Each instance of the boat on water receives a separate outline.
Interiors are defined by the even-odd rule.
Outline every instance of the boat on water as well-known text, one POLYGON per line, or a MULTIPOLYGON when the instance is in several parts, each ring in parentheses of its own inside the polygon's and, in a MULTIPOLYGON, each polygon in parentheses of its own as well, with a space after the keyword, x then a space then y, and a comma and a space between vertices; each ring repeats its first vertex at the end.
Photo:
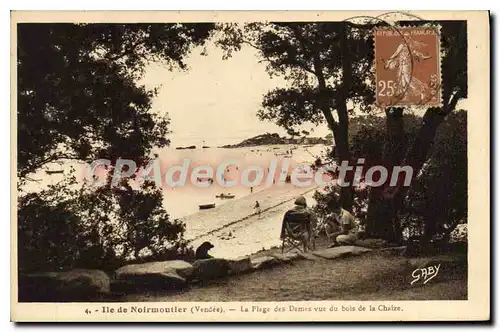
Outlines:
POLYGON ((183 146, 177 147, 176 146, 176 150, 180 150, 191 149, 196 149, 196 146, 194 145, 190 145, 192 146, 181 147, 183 146))
POLYGON ((224 199, 230 199, 235 198, 235 195, 231 194, 223 194, 223 193, 219 195, 214 196, 217 198, 224 199))
POLYGON ((215 203, 211 203, 213 204, 207 204, 199 205, 199 209, 201 210, 214 208, 215 207, 215 203))
POLYGON ((45 170, 46 174, 50 175, 55 174, 61 174, 65 172, 62 170, 53 170, 55 171, 46 170, 46 172, 45 170))

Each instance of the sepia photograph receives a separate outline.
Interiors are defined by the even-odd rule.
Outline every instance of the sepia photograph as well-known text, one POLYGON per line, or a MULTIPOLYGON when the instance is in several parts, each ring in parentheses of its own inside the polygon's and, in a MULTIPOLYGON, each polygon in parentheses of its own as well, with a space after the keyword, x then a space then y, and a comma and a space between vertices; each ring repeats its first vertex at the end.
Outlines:
POLYGON ((418 321, 418 309, 410 310, 400 304, 455 301, 464 309, 473 299, 484 298, 477 310, 489 308, 489 171, 484 182, 471 181, 471 174, 489 170, 489 12, 417 12, 344 12, 338 16, 242 13, 226 16, 214 12, 197 15, 139 16, 134 20, 101 13, 98 19, 41 13, 12 12, 12 131, 13 241, 12 300, 23 319, 50 305, 75 305, 71 320, 114 319, 205 320, 241 321, 305 319, 335 321, 343 314, 358 314, 358 320, 403 319, 411 310, 418 321), (477 294, 472 296, 470 284, 482 285, 477 294), (472 263, 471 254, 483 256, 472 263), (484 270, 470 268, 482 264, 484 270))

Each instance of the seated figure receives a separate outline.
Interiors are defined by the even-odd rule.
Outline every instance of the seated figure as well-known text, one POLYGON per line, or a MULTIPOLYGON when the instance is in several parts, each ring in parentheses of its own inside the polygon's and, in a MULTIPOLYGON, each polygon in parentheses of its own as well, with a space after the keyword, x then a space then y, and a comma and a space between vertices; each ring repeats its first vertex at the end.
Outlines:
POLYGON ((301 196, 296 199, 294 207, 286 212, 283 219, 280 237, 284 242, 288 238, 299 241, 303 244, 304 251, 307 251, 311 243, 314 242, 314 237, 313 230, 316 224, 316 218, 313 212, 307 208, 307 203, 305 197, 301 196))
POLYGON ((358 228, 355 221, 355 217, 348 211, 342 208, 335 199, 332 199, 328 205, 332 212, 332 214, 327 218, 326 222, 325 231, 328 237, 332 242, 331 246, 340 245, 350 245, 355 244, 357 238, 357 234, 358 228))
POLYGON ((208 251, 215 247, 214 246, 211 242, 205 241, 198 247, 195 253, 196 260, 197 259, 206 259, 213 258, 212 256, 208 254, 208 251))

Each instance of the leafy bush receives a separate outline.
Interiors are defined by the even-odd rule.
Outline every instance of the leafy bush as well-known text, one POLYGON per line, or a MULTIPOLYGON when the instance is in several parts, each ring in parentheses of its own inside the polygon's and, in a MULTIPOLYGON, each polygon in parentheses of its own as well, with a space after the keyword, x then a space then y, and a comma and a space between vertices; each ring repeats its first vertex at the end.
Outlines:
MULTIPOLYGON (((439 128, 425 166, 412 184, 399 218, 406 238, 426 235, 429 239, 447 237, 457 224, 467 218, 467 115, 465 111, 456 111, 448 116, 439 128)), ((386 143, 386 129, 385 118, 370 115, 353 118, 350 124, 349 139, 353 160, 360 158, 365 158, 365 169, 374 165, 383 165, 384 147, 386 143)), ((317 203, 316 212, 321 219, 329 214, 327 203, 331 197, 339 198, 339 186, 330 186, 325 193, 316 192, 315 197, 317 203)), ((404 115, 405 130, 403 146, 403 150, 407 149, 415 138, 422 119, 414 115, 404 115)), ((368 197, 369 187, 359 187, 354 190, 355 195, 353 213, 363 221, 368 204, 368 197)))
POLYGON ((18 224, 19 228, 19 265, 22 270, 57 270, 77 267, 86 268, 95 268, 111 271, 128 262, 132 262, 171 259, 184 255, 189 256, 192 252, 184 238, 185 225, 177 220, 171 221, 168 214, 162 206, 163 193, 150 182, 145 182, 139 189, 134 189, 124 180, 119 186, 111 187, 109 183, 97 188, 84 187, 79 189, 71 189, 67 181, 51 187, 38 193, 31 193, 19 198, 18 224))

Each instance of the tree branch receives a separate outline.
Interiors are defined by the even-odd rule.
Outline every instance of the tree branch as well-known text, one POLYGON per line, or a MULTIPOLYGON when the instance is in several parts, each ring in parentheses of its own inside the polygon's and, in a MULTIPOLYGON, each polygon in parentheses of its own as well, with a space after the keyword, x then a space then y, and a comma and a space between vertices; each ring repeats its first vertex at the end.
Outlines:
POLYGON ((447 104, 444 108, 444 112, 446 116, 447 115, 452 112, 455 108, 459 100, 460 96, 460 90, 459 90, 455 92, 455 93, 451 98, 447 104))
MULTIPOLYGON (((299 59, 294 59, 294 60, 298 67, 314 75, 316 75, 316 72, 303 63, 297 60, 299 59)), ((265 61, 275 65, 275 66, 279 66, 279 64, 275 61, 271 60, 270 58, 263 55, 262 52, 261 53, 262 58, 263 56, 263 60, 261 61, 265 61)), ((259 51, 260 51, 260 48, 251 42, 247 40, 243 40, 243 43, 248 45, 259 51)))
POLYGON ((109 53, 109 52, 103 57, 107 59, 107 60, 114 61, 118 60, 126 56, 135 49, 141 44, 143 44, 143 41, 140 41, 140 40, 134 43, 133 43, 120 54, 116 54, 113 56, 108 55, 109 53))
POLYGON ((25 176, 25 179, 29 181, 37 182, 41 182, 43 180, 39 179, 34 179, 28 176, 25 176))

